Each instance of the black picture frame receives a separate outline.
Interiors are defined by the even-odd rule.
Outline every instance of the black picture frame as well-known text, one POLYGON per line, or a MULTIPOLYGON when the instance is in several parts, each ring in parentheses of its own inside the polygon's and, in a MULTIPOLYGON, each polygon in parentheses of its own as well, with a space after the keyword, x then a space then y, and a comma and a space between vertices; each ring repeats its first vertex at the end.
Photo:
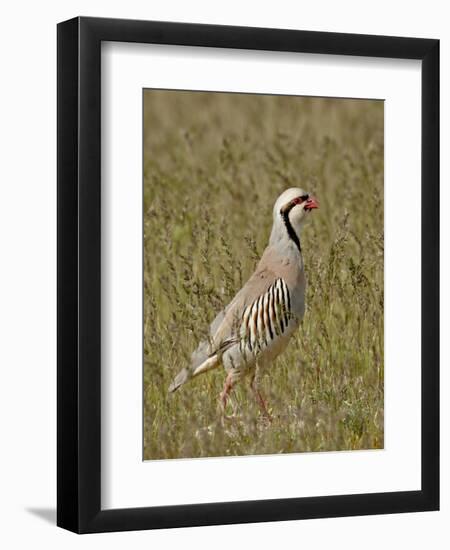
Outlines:
POLYGON ((57 29, 58 51, 58 104, 57 108, 58 178, 58 276, 57 470, 57 525, 78 533, 85 533, 314 518, 438 510, 439 506, 439 40, 287 30, 78 17, 59 24, 57 29), (145 43, 391 58, 417 59, 422 61, 422 236, 421 403, 421 491, 414 491, 200 504, 105 510, 101 510, 101 367, 101 299, 100 168, 101 164, 100 131, 101 124, 100 53, 102 41, 145 43))

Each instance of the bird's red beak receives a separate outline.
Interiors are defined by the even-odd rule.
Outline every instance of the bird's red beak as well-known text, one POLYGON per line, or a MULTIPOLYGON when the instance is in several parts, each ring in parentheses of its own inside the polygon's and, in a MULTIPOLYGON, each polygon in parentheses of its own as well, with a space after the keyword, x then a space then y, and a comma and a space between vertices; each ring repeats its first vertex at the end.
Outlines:
POLYGON ((312 196, 310 196, 305 202, 305 204, 304 209, 308 211, 319 208, 319 204, 316 198, 312 196))

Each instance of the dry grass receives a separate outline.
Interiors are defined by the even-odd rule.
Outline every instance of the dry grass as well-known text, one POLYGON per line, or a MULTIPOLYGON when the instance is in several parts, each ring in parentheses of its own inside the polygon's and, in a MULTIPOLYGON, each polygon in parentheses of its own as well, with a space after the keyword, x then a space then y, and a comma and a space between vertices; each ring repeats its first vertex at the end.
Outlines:
POLYGON ((144 459, 383 448, 383 102, 180 92, 146 91, 144 97, 144 459), (261 384, 276 420, 267 428, 260 420, 258 410, 244 385, 234 393, 240 417, 222 427, 217 414, 217 398, 225 378, 222 368, 197 378, 171 396, 166 392, 171 379, 186 363, 217 312, 230 300, 252 272, 269 238, 273 203, 282 189, 298 185, 317 195, 321 206, 303 232, 302 245, 307 271, 307 312, 298 332, 261 384))

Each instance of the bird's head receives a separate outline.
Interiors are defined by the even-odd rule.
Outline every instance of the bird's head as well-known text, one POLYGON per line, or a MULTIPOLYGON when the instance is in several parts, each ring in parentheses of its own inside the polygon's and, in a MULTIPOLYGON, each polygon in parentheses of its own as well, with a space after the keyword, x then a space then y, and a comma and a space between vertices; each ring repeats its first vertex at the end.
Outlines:
POLYGON ((282 193, 275 202, 273 214, 274 219, 274 223, 271 240, 280 240, 287 236, 300 248, 299 241, 300 232, 303 225, 309 217, 312 210, 319 207, 317 199, 301 188, 289 188, 282 193))
POLYGON ((311 211, 319 206, 316 198, 311 195, 307 192, 300 188, 290 188, 283 192, 278 198, 274 207, 274 217, 281 217, 283 220, 287 218, 295 230, 296 229, 300 229, 301 225, 307 220, 311 211))

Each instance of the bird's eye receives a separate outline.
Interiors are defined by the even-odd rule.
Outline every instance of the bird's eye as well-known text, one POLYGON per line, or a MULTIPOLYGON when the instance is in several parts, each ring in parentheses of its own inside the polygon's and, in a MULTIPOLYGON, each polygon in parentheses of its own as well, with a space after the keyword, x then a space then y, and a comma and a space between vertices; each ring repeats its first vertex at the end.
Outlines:
POLYGON ((300 204, 307 200, 309 198, 309 194, 308 196, 307 194, 302 196, 294 198, 293 201, 295 205, 300 204))

